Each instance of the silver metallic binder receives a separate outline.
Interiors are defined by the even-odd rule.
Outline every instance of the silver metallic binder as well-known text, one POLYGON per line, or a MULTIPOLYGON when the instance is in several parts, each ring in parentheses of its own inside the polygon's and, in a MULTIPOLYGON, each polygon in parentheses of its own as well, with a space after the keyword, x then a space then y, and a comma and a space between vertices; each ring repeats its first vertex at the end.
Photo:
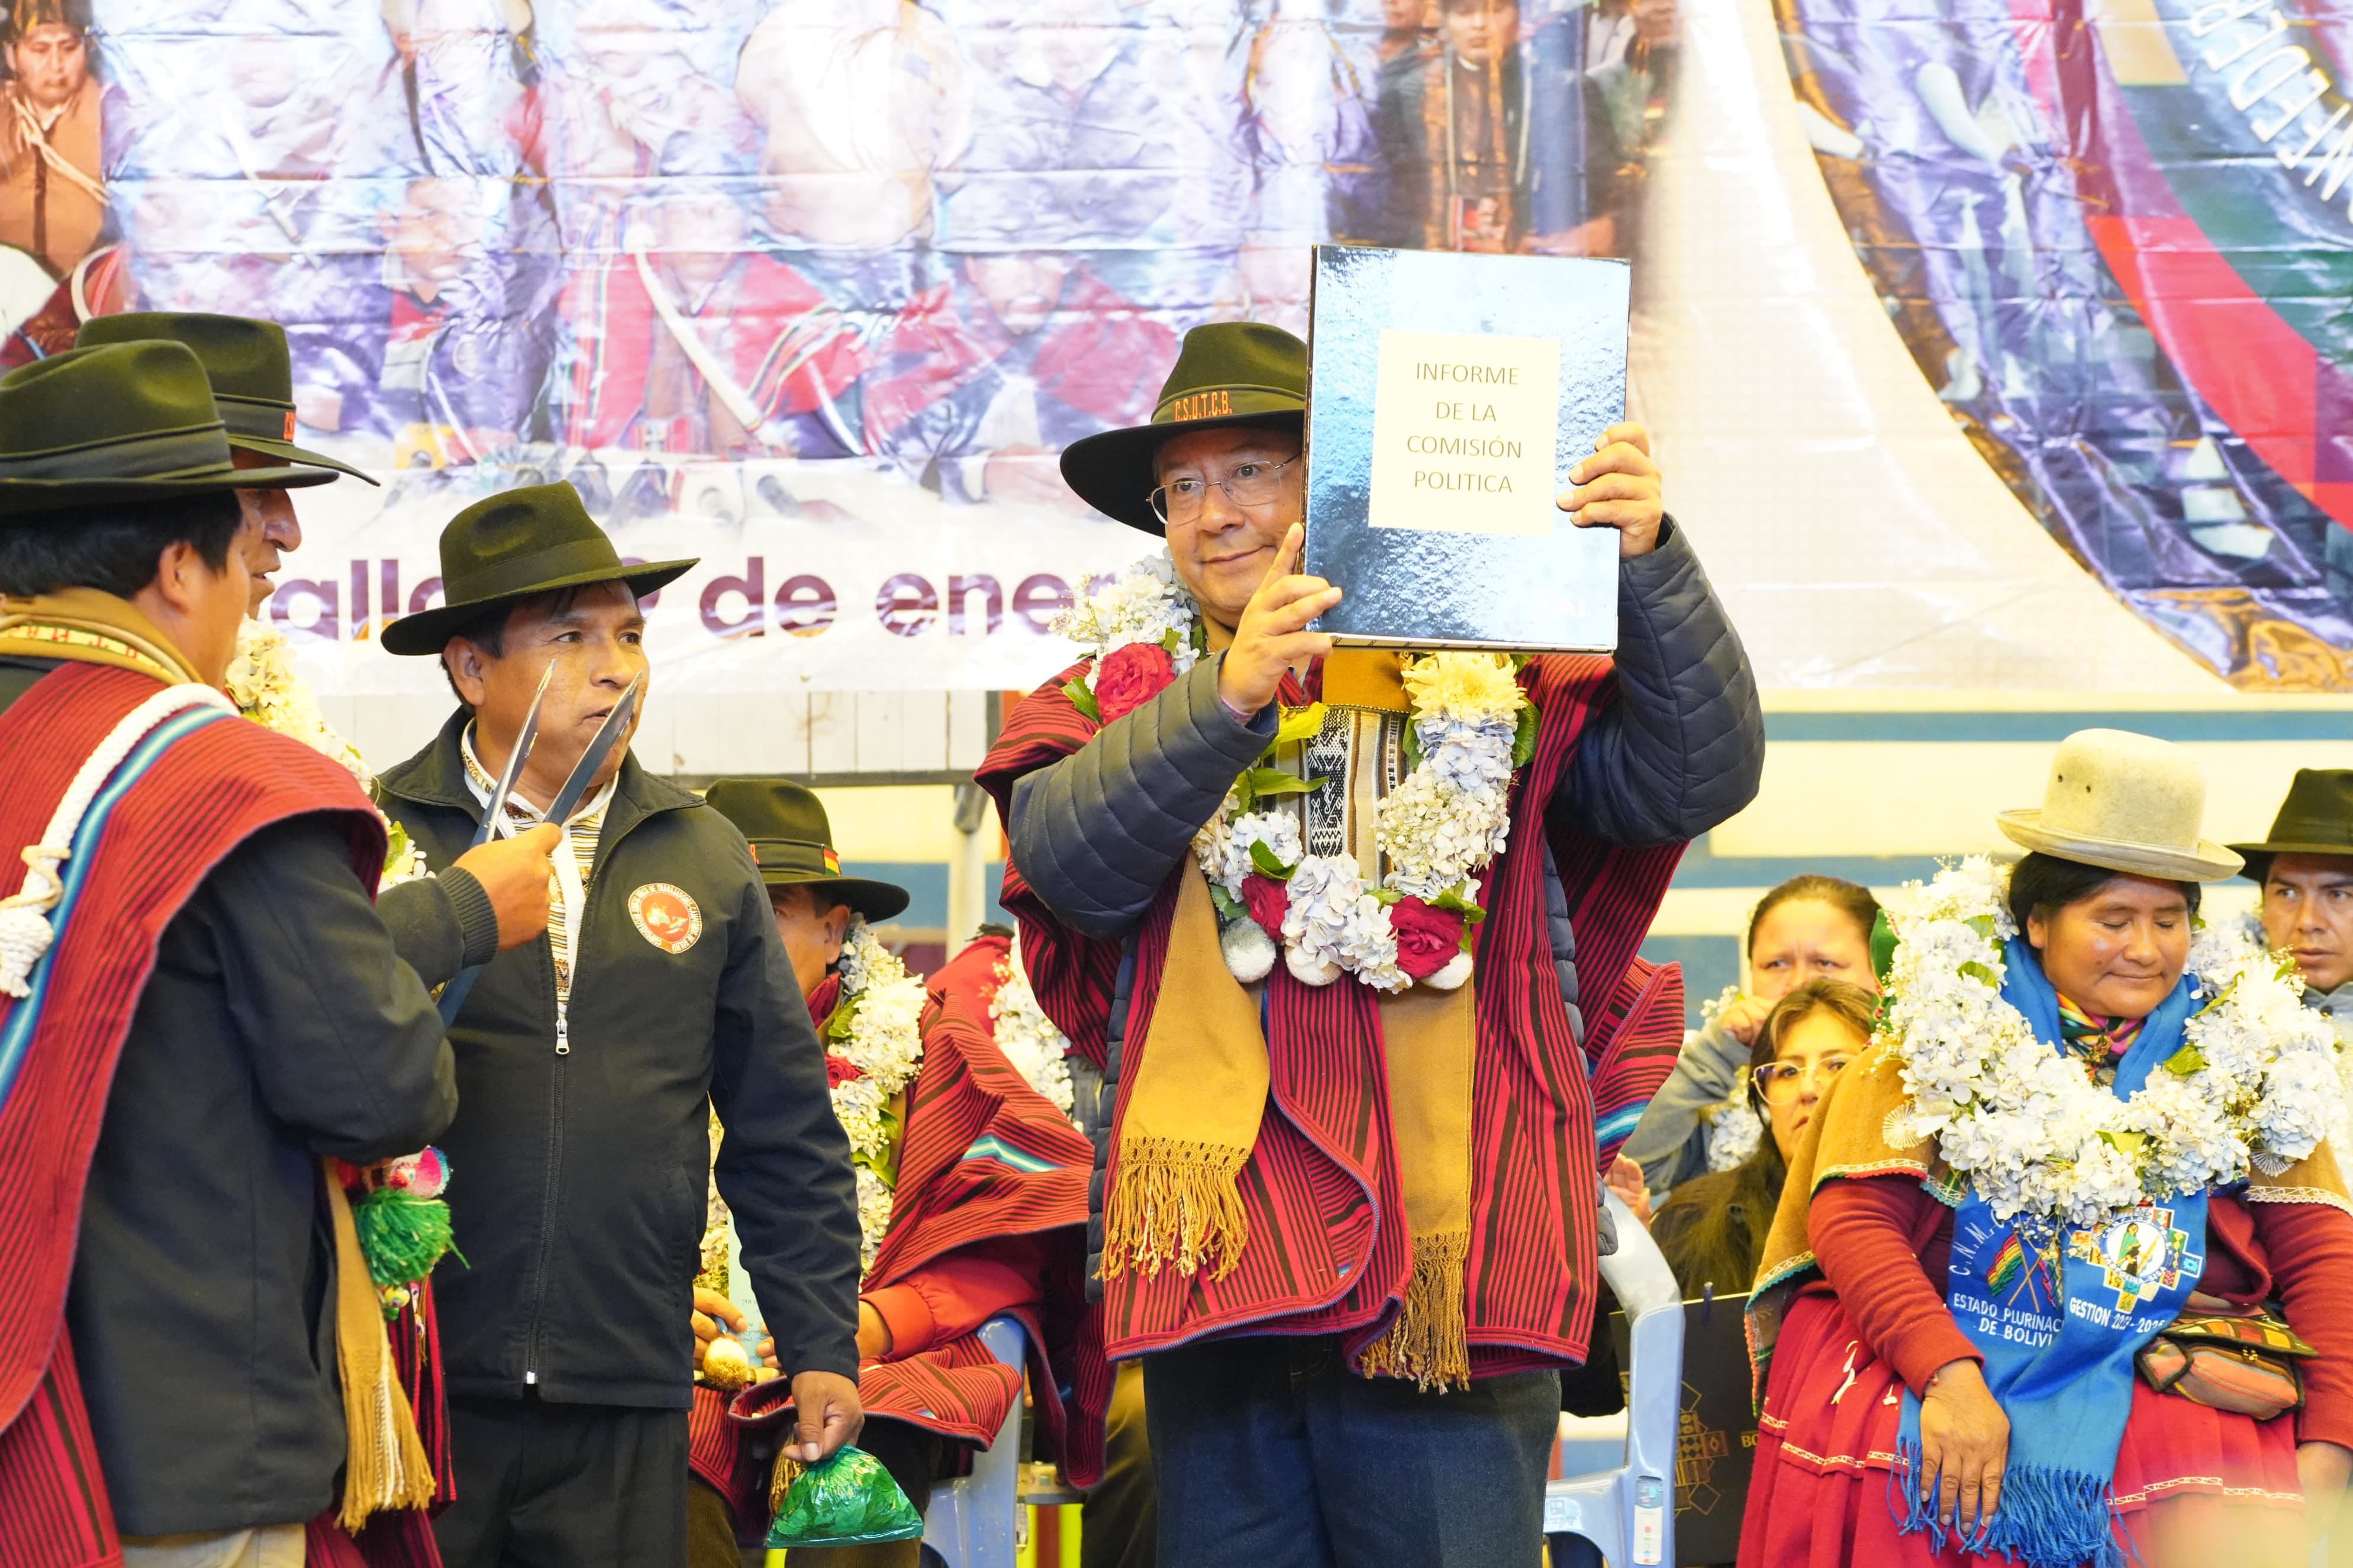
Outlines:
POLYGON ((1630 268, 1623 261, 1322 247, 1314 251, 1310 355, 1305 570, 1344 587, 1344 601, 1317 623, 1344 644, 1592 651, 1615 647, 1619 535, 1609 528, 1577 529, 1554 504, 1573 466, 1624 413, 1630 268))

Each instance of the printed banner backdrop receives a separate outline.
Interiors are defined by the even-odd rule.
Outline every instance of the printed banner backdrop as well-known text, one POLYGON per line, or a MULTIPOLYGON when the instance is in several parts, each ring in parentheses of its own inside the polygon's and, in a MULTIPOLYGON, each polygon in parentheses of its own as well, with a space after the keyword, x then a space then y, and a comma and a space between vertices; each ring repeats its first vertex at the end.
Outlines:
POLYGON ((435 535, 459 506, 513 482, 569 479, 631 555, 702 554, 702 568, 659 599, 649 637, 671 691, 1017 688, 1065 660, 1046 628, 1078 581, 1121 567, 1148 542, 1083 510, 1060 486, 1054 454, 1082 433, 1145 418, 1183 331, 1205 321, 1255 316, 1303 331, 1308 247, 1332 237, 1493 250, 1608 250, 1617 212, 1631 209, 1672 40, 1670 0, 1600 13, 1480 0, 1430 18, 1390 0, 1316 8, 1028 0, 388 0, 381 8, 321 0, 17 1, 0 236, 16 269, 11 358, 57 351, 83 314, 127 308, 206 310, 275 317, 295 343, 299 437, 387 479, 302 500, 309 543, 269 605, 331 693, 427 689, 432 674, 379 657, 370 629, 436 595, 435 535))
POLYGON ((1320 240, 1632 257, 1637 286, 1632 404, 1657 427, 1672 502, 1730 599, 1766 686, 2210 688, 2344 688, 2353 463, 2343 382, 2353 123, 2334 87, 2343 17, 2274 37, 2262 7, 2155 0, 2080 15, 1947 0, 1929 9, 1856 0, 16 0, 0 132, 0 360, 57 352, 84 315, 142 307, 270 315, 295 342, 299 438, 381 475, 302 496, 307 541, 268 607, 331 696, 429 693, 434 671, 379 654, 372 628, 436 596, 435 536, 459 507, 512 483, 570 479, 630 555, 704 557, 651 611, 662 689, 708 695, 1021 688, 1065 660, 1048 624, 1072 588, 1150 548, 1061 491, 1053 454, 1082 433, 1143 419, 1184 330, 1243 316, 1304 330, 1308 247, 1320 240))

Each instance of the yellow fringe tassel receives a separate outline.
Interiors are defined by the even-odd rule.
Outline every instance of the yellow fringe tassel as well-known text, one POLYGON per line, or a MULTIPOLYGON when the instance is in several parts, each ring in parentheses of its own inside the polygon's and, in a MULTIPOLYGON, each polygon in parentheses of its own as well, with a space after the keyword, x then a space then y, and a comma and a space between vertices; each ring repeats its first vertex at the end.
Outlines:
POLYGON ((1399 1315, 1386 1334, 1360 1353, 1358 1363, 1364 1374, 1412 1378, 1422 1390, 1467 1387, 1470 1380, 1466 1332, 1465 1278, 1469 1233, 1451 1231, 1414 1238, 1411 1273, 1399 1315))
POLYGON ((1105 1210, 1102 1273, 1105 1279, 1121 1277, 1132 1263, 1144 1275, 1156 1274, 1163 1265, 1173 1264, 1180 1274, 1191 1275, 1208 1264, 1211 1280, 1222 1279, 1237 1266, 1249 1240, 1249 1224, 1237 1183, 1250 1151, 1205 1142, 1147 1136, 1122 1142, 1105 1210))
POLYGON ((338 1522, 355 1534, 376 1511, 429 1506, 435 1493, 435 1479, 417 1430, 413 1412, 396 1374, 382 1315, 342 1184, 331 1168, 325 1175, 337 1249, 337 1354, 347 1436, 346 1473, 338 1522))

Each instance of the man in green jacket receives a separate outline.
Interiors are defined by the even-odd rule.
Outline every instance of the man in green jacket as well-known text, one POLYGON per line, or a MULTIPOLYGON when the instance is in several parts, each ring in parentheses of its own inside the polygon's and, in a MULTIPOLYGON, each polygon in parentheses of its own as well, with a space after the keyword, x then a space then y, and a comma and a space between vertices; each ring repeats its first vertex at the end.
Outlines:
MULTIPOLYGON (((440 1143, 463 1178, 450 1189, 456 1243, 470 1265, 436 1281, 459 1500, 436 1523, 449 1568, 517 1564, 657 1568, 685 1562, 692 1279, 711 1172, 737 1218, 744 1259, 797 1399, 796 1457, 821 1458, 859 1430, 855 1337, 859 1236, 847 1141, 829 1107, 824 1061, 743 835, 697 797, 652 777, 617 746, 562 826, 545 935, 483 966, 452 1024, 461 1111, 440 1143), (714 1170, 707 1139, 712 1109, 727 1130, 714 1170)), ((381 640, 394 655, 438 655, 462 705, 426 750, 382 775, 383 806, 438 863, 452 859, 471 838, 542 679, 554 668, 501 832, 535 826, 629 686, 648 676, 639 600, 691 568, 690 560, 625 566, 567 484, 502 492, 459 513, 440 540, 447 605, 391 624, 381 640)))

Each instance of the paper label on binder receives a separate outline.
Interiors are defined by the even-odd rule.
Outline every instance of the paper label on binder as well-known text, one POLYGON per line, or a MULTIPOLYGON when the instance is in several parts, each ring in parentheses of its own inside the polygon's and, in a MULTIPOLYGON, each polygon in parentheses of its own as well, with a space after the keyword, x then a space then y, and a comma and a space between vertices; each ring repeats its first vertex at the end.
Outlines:
POLYGON ((1372 527, 1466 533, 1547 536, 1562 515, 1554 507, 1560 343, 1549 339, 1384 330, 1380 331, 1367 521, 1372 527))

